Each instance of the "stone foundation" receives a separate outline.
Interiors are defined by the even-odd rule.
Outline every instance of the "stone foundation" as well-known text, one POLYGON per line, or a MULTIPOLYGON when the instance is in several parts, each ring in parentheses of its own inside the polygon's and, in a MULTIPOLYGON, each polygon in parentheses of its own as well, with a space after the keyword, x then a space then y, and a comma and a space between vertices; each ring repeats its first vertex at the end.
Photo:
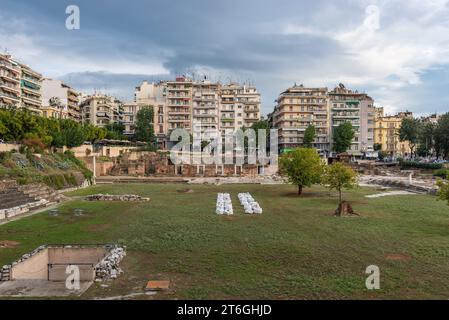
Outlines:
POLYGON ((121 195, 98 194, 97 194, 95 195, 91 195, 86 197, 85 199, 89 201, 148 201, 151 199, 150 198, 138 196, 138 195, 129 194, 121 195))

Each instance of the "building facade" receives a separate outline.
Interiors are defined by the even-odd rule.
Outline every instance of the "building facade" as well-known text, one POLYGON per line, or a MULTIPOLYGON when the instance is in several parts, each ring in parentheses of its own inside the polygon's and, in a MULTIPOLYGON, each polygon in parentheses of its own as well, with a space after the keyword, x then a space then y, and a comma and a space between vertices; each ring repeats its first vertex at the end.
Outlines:
MULTIPOLYGON (((131 106, 124 109, 129 109, 133 111, 132 118, 134 122, 138 111, 144 106, 149 106, 153 107, 154 116, 153 121, 154 131, 159 148, 166 149, 167 143, 166 133, 167 129, 167 101, 166 97, 167 87, 164 82, 150 83, 148 81, 144 81, 140 86, 136 87, 134 101, 135 106, 131 106)), ((129 126, 130 130, 128 134, 134 134, 134 128, 133 130, 134 123, 130 122, 124 126, 129 126)))
POLYGON ((42 95, 41 91, 42 79, 42 75, 24 64, 20 64, 21 70, 21 107, 29 110, 38 115, 42 115, 42 95))
POLYGON ((117 99, 113 97, 107 95, 99 94, 94 94, 84 98, 80 105, 82 123, 89 123, 96 126, 101 127, 105 127, 109 124, 118 123, 123 123, 123 103, 117 99))
POLYGON ((361 156, 374 152, 374 140, 375 114, 374 102, 372 98, 365 93, 360 93, 356 91, 348 89, 342 84, 341 84, 328 93, 328 100, 330 116, 330 150, 332 150, 333 144, 333 131, 341 124, 345 122, 351 123, 355 132, 355 135, 350 147, 347 151, 350 155, 361 156))
POLYGON ((42 112, 44 117, 48 117, 62 119, 71 119, 78 122, 82 121, 81 116, 79 102, 79 93, 66 84, 59 80, 45 78, 42 81, 42 112))
POLYGON ((410 155, 411 151, 408 141, 399 141, 399 130, 401 126, 402 120, 405 118, 412 118, 413 114, 410 112, 400 112, 395 115, 391 115, 385 116, 383 113, 383 109, 377 108, 377 117, 375 123, 375 144, 381 147, 379 149, 389 156, 394 157, 402 156, 401 157, 410 155))
POLYGON ((277 100, 277 104, 274 111, 269 117, 273 127, 278 129, 279 149, 285 151, 302 145, 305 131, 309 125, 314 125, 316 133, 314 147, 324 153, 329 151, 329 115, 327 107, 327 88, 309 88, 296 84, 282 93, 277 100))
POLYGON ((0 105, 12 106, 18 108, 25 108, 36 114, 41 115, 42 113, 41 107, 42 103, 41 87, 42 75, 26 65, 13 60, 11 56, 0 54, 0 105))
POLYGON ((237 130, 243 128, 249 128, 254 123, 260 120, 261 116, 261 101, 260 94, 254 86, 249 86, 235 83, 220 85, 219 127, 222 136, 231 135, 237 130))
POLYGON ((134 103, 125 104, 125 131, 129 134, 133 134, 133 128, 138 110, 143 106, 153 106, 154 114, 154 128, 159 148, 164 149, 170 148, 175 142, 170 142, 170 135, 172 131, 178 128, 186 129, 189 133, 193 133, 193 127, 196 126, 195 131, 199 136, 207 132, 219 132, 224 135, 232 133, 237 129, 244 127, 249 127, 255 122, 260 120, 260 95, 254 86, 241 85, 236 83, 224 84, 211 82, 205 79, 201 81, 194 81, 186 77, 178 77, 172 81, 162 81, 158 83, 149 83, 145 81, 136 88, 134 103))

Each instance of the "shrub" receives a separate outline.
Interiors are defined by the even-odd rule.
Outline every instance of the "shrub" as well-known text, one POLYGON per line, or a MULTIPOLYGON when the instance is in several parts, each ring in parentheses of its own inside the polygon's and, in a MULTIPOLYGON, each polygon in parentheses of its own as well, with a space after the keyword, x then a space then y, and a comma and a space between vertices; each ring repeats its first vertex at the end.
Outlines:
POLYGON ((401 164, 401 169, 405 169, 412 168, 430 170, 435 170, 442 169, 443 167, 443 165, 439 163, 424 163, 413 161, 403 161, 399 164, 401 164))
POLYGON ((444 178, 442 179, 447 179, 449 172, 449 170, 447 169, 439 169, 435 171, 433 175, 437 177, 444 178))
POLYGON ((34 137, 28 137, 23 140, 23 146, 24 144, 27 148, 27 152, 28 151, 32 153, 43 153, 44 149, 45 149, 45 145, 40 138, 34 137))
POLYGON ((57 190, 61 189, 65 187, 66 183, 64 176, 64 175, 59 174, 56 174, 52 175, 44 176, 43 181, 44 183, 53 188, 57 190))

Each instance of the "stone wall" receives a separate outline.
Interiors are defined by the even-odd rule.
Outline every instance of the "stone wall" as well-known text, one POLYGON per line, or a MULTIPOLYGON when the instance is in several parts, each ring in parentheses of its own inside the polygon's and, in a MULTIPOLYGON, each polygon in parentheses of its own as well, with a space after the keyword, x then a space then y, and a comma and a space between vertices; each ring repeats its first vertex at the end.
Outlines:
POLYGON ((65 281, 67 277, 65 270, 68 265, 77 265, 80 270, 80 281, 104 280, 110 278, 116 278, 122 271, 118 266, 126 254, 126 248, 113 245, 42 245, 31 252, 23 255, 20 259, 2 267, 0 270, 0 281, 19 280, 36 280, 65 281))
POLYGON ((176 165, 171 162, 168 154, 164 153, 148 152, 133 152, 124 154, 118 158, 113 160, 113 165, 105 170, 97 170, 97 176, 107 175, 118 176, 171 176, 194 177, 245 176, 256 176, 260 173, 271 174, 270 172, 277 171, 277 166, 264 166, 264 169, 260 169, 261 166, 245 164, 241 166, 231 165, 204 165, 188 164, 176 165), (266 168, 268 172, 264 172, 266 168))

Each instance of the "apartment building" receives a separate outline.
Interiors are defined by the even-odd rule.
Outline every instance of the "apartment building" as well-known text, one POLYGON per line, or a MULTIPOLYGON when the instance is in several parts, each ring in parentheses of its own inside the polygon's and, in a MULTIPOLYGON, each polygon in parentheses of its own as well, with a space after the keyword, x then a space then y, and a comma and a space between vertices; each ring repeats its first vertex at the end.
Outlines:
POLYGON ((125 122, 125 127, 129 128, 128 134, 133 134, 134 132, 133 126, 138 112, 143 106, 153 106, 154 115, 153 122, 154 130, 157 142, 160 149, 167 149, 167 138, 166 134, 167 130, 167 98, 166 100, 167 88, 166 83, 161 81, 157 83, 149 83, 148 81, 144 81, 141 85, 135 88, 134 105, 125 105, 125 112, 130 111, 132 115, 128 113, 127 119, 132 119, 127 125, 125 122))
POLYGON ((0 54, 0 104, 10 106, 20 107, 21 101, 21 68, 18 63, 17 63, 11 59, 11 56, 5 55, 0 54))
POLYGON ((29 110, 36 114, 42 115, 42 95, 41 91, 42 75, 29 67, 23 64, 19 64, 21 68, 21 107, 29 110))
POLYGON ((220 85, 217 83, 212 83, 206 80, 199 82, 194 82, 193 87, 192 101, 193 105, 192 118, 193 123, 197 128, 195 129, 196 133, 199 137, 206 132, 218 132, 219 126, 219 108, 220 102, 219 91, 220 85))
POLYGON ((175 81, 166 81, 166 91, 167 123, 167 136, 169 136, 172 131, 178 128, 182 128, 191 133, 192 117, 192 100, 193 82, 191 79, 184 77, 177 77, 175 81))
POLYGON ((294 86, 281 93, 277 100, 277 104, 274 111, 269 117, 273 127, 278 129, 279 145, 280 151, 285 151, 302 145, 305 131, 309 125, 314 125, 316 134, 314 143, 314 147, 324 153, 329 151, 329 117, 327 101, 327 88, 310 88, 295 84, 294 86))
POLYGON ((401 142, 399 139, 399 130, 401 126, 402 120, 405 118, 412 118, 413 116, 412 112, 401 112, 394 115, 383 115, 383 108, 376 108, 377 112, 377 116, 375 124, 375 129, 374 140, 375 144, 380 145, 382 151, 386 153, 389 156, 395 157, 400 156, 408 156, 411 152, 410 147, 408 142, 406 141, 401 142))
POLYGON ((328 102, 330 113, 330 122, 331 126, 330 135, 330 149, 332 150, 333 141, 332 136, 333 131, 341 124, 345 122, 351 123, 355 131, 355 136, 348 151, 347 152, 355 156, 361 156, 364 154, 372 153, 374 150, 374 132, 376 112, 374 106, 374 100, 365 93, 360 93, 356 91, 348 89, 342 84, 328 93, 328 102))
POLYGON ((248 128, 255 122, 259 121, 261 116, 261 103, 260 94, 254 86, 241 85, 237 83, 223 84, 220 87, 219 128, 223 137, 229 134, 233 134, 235 130, 239 129, 243 127, 248 128))
POLYGON ((69 118, 79 122, 82 121, 79 104, 79 93, 68 85, 59 80, 45 78, 42 81, 42 113, 44 117, 48 117, 62 119, 67 119, 69 118))
POLYGON ((157 83, 150 83, 146 81, 136 88, 133 103, 125 103, 124 108, 124 116, 125 134, 134 134, 133 128, 138 110, 143 106, 153 106, 154 112, 154 128, 159 148, 166 149, 173 145, 169 140, 171 132, 177 128, 183 128, 192 134, 194 125, 201 129, 198 135, 207 131, 212 132, 232 133, 242 127, 249 127, 260 118, 260 95, 255 87, 231 83, 225 85, 211 82, 205 79, 201 81, 194 81, 186 77, 178 77, 172 81, 161 81, 157 83))
POLYGON ((0 105, 4 105, 13 106, 19 108, 25 108, 36 114, 41 114, 42 97, 41 94, 41 85, 42 75, 29 67, 12 59, 10 55, 6 55, 0 54, 0 105))
POLYGON ((100 127, 104 127, 109 124, 116 123, 123 123, 123 103, 117 99, 113 97, 107 95, 99 94, 95 94, 86 97, 80 104, 81 116, 83 123, 89 123, 100 127))

